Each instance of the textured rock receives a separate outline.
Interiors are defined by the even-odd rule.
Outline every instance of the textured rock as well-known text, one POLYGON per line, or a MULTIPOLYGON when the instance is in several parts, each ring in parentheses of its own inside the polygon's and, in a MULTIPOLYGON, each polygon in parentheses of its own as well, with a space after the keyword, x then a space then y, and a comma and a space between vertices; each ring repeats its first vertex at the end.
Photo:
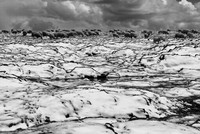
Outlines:
POLYGON ((23 37, 18 35, 14 38, 8 35, 1 36, 0 55, 1 60, 0 67, 0 131, 4 131, 3 133, 24 133, 107 133, 132 133, 145 134, 150 133, 154 134, 158 133, 195 134, 200 132, 195 128, 199 128, 199 89, 200 85, 199 80, 199 40, 194 38, 190 40, 186 39, 182 40, 178 40, 171 38, 158 44, 154 44, 152 40, 142 39, 128 39, 122 40, 114 38, 108 38, 103 36, 98 38, 61 38, 54 40, 35 38, 23 37), (23 131, 14 131, 19 129, 28 129, 23 131))

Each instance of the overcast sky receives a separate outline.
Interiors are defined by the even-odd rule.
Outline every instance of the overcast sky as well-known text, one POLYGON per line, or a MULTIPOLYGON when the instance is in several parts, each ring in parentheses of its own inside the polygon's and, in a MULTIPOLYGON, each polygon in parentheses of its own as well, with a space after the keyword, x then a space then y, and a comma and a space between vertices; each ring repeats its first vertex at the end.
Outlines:
POLYGON ((144 29, 148 29, 157 30, 161 29, 174 28, 186 28, 193 29, 200 28, 200 0, 0 0, 0 29, 9 29, 14 28, 18 29, 20 28, 38 30, 43 30, 55 28, 65 29, 80 28, 123 28, 144 29))

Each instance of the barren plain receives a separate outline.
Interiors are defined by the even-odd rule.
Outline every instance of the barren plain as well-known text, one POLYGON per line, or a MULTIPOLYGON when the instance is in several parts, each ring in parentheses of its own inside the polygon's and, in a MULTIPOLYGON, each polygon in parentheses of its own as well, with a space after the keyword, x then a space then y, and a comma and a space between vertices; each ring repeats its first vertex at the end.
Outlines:
POLYGON ((0 133, 9 134, 78 134, 147 134, 200 134, 200 124, 200 40, 197 38, 189 38, 181 39, 169 38, 165 41, 158 43, 153 43, 152 39, 136 38, 138 39, 130 39, 110 37, 105 35, 94 37, 65 38, 53 40, 47 39, 36 39, 31 37, 15 36, 9 36, 1 33, 0 41, 0 133))

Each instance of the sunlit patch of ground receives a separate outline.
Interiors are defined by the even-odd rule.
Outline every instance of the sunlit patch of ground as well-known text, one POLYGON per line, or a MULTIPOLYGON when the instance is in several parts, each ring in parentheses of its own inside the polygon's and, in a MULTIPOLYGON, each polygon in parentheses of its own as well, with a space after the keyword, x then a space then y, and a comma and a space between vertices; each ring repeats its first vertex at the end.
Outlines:
POLYGON ((0 116, 0 131, 18 133, 56 133, 60 134, 65 133, 141 133, 145 134, 150 133, 154 134, 158 133, 195 134, 199 133, 198 129, 200 125, 199 116, 200 108, 199 75, 200 68, 199 63, 199 40, 171 40, 157 44, 153 44, 152 40, 136 39, 117 40, 113 38, 101 36, 100 37, 59 39, 55 41, 43 40, 26 37, 20 37, 5 39, 2 35, 2 40, 3 44, 0 45, 0 116), (23 132, 22 129, 28 129, 23 132))

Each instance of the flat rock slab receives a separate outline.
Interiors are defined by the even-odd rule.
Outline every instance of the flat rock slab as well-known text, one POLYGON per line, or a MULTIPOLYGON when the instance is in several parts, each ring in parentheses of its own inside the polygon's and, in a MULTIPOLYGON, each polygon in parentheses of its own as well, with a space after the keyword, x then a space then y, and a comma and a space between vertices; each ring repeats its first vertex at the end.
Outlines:
POLYGON ((14 36, 16 37, 9 36, 4 40, 2 35, 0 35, 2 43, 0 47, 0 132, 5 133, 56 133, 60 134, 65 133, 88 133, 116 133, 151 134, 161 133, 165 134, 195 134, 200 133, 196 128, 200 128, 199 114, 200 84, 199 78, 200 64, 199 46, 200 41, 195 39, 187 40, 189 39, 181 40, 171 39, 155 45, 151 40, 141 39, 127 39, 123 40, 102 36, 98 38, 72 38, 52 40, 40 39, 34 39, 30 37, 14 36))
POLYGON ((16 133, 21 134, 39 134, 43 133, 54 134, 101 134, 199 134, 199 130, 183 125, 179 125, 172 123, 161 121, 149 121, 143 120, 131 121, 124 123, 102 123, 100 120, 99 124, 97 121, 93 122, 91 122, 95 119, 91 119, 84 122, 68 122, 54 123, 41 126, 40 126, 36 128, 31 128, 27 130, 23 131, 19 131, 16 133))

